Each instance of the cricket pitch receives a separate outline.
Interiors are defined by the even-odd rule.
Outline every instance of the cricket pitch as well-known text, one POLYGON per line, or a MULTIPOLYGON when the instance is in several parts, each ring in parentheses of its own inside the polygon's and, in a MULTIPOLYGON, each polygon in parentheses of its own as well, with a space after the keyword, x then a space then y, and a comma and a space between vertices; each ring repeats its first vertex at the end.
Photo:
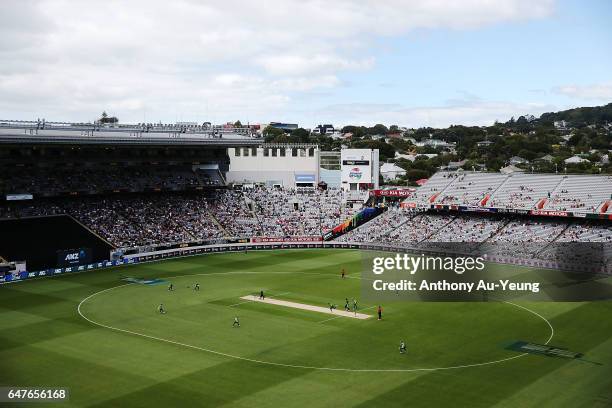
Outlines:
POLYGON ((256 302, 276 305, 311 311, 345 317, 360 319, 367 319, 371 317, 371 315, 346 311, 337 309, 331 310, 327 307, 324 307, 311 305, 270 298, 261 299, 256 295, 249 295, 243 296, 240 299, 256 302))

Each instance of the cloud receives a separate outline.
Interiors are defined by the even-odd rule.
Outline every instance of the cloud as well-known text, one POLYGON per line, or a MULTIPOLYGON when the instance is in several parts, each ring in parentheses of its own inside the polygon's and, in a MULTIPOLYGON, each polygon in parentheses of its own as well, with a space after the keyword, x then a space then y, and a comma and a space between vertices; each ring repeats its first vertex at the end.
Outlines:
POLYGON ((548 104, 532 103, 518 103, 499 101, 470 100, 454 100, 444 105, 437 106, 406 107, 399 104, 371 104, 363 103, 330 105, 316 112, 314 116, 321 119, 342 121, 343 124, 351 124, 371 126, 377 123, 390 124, 397 124, 415 128, 424 126, 439 127, 447 127, 451 125, 481 126, 490 125, 497 121, 508 121, 512 116, 517 117, 522 115, 531 114, 538 117, 541 113, 558 110, 558 106, 548 104))
POLYGON ((310 56, 302 55, 290 55, 272 56, 261 58, 255 62, 264 68, 269 73, 273 75, 284 75, 288 76, 336 72, 344 70, 362 70, 370 68, 374 65, 374 58, 370 57, 366 58, 352 60, 332 55, 323 55, 319 54, 310 56))
POLYGON ((425 28, 473 29, 499 23, 546 17, 554 10, 554 0, 467 0, 452 2, 436 0, 406 1, 400 0, 376 1, 270 0, 265 2, 178 0, 172 2, 144 0, 126 2, 114 0, 80 2, 61 0, 8 0, 0 2, 0 115, 27 118, 39 116, 60 120, 85 120, 94 118, 105 108, 124 121, 141 121, 146 113, 148 119, 170 121, 179 116, 185 120, 228 120, 244 116, 265 121, 285 112, 298 112, 308 107, 299 105, 305 96, 342 86, 344 73, 368 71, 374 64, 375 39, 401 36, 413 30, 425 28))
POLYGON ((567 96, 572 98, 590 100, 599 100, 612 101, 612 82, 607 83, 605 83, 586 85, 566 85, 553 88, 553 92, 567 96))

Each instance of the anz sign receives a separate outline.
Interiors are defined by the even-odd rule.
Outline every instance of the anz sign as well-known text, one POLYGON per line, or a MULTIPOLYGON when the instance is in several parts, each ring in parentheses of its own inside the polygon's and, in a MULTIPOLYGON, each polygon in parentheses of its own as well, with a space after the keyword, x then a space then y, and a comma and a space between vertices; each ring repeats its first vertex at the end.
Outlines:
POLYGON ((68 250, 58 251, 58 266, 63 267, 74 266, 82 264, 86 264, 91 262, 91 250, 87 248, 82 248, 75 250, 68 250))
POLYGON ((69 253, 71 254, 67 254, 65 258, 65 261, 69 262, 72 261, 78 261, 80 258, 79 253, 69 253))

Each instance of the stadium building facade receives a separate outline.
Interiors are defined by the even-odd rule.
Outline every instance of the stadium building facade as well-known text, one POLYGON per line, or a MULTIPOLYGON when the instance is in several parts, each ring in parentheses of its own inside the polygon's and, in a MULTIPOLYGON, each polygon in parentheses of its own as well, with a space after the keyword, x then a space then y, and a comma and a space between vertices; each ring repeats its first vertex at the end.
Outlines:
POLYGON ((227 179, 228 183, 245 184, 261 184, 286 188, 315 188, 319 182, 324 182, 329 188, 341 188, 346 191, 366 191, 373 188, 378 188, 379 162, 378 157, 378 150, 366 149, 346 149, 331 152, 321 151, 317 145, 309 144, 263 144, 256 147, 246 147, 228 148, 230 163, 227 179))
POLYGON ((315 188, 319 180, 319 149, 317 145, 305 144, 298 145, 294 144, 265 144, 254 147, 237 147, 228 149, 230 164, 227 179, 228 183, 247 184, 264 184, 268 186, 274 186, 288 188, 315 188))

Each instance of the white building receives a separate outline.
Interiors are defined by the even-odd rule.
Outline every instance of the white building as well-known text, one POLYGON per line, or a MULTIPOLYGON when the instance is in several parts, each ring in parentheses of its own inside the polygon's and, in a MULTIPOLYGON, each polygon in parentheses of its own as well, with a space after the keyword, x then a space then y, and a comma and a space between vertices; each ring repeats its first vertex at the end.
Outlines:
POLYGON ((455 142, 447 142, 443 140, 430 138, 431 139, 426 139, 420 142, 416 142, 416 146, 419 147, 423 147, 428 146, 436 148, 438 147, 445 148, 453 148, 457 145, 456 144, 455 142))
POLYGON ((564 163, 567 164, 577 164, 585 162, 589 162, 589 160, 578 156, 574 156, 564 160, 564 163))
POLYGON ((414 162, 418 156, 423 156, 429 159, 433 158, 438 156, 438 154, 430 153, 432 154, 403 154, 396 152, 395 155, 395 159, 399 159, 401 158, 414 162))
POLYGON ((384 180, 387 181, 393 180, 398 177, 406 174, 407 171, 393 163, 385 163, 380 167, 380 172, 384 180))
POLYGON ((229 170, 226 175, 227 183, 250 184, 264 184, 270 186, 280 186, 286 188, 315 188, 320 181, 324 181, 329 187, 341 187, 345 190, 367 190, 371 188, 378 188, 379 167, 378 150, 364 149, 343 149, 339 152, 321 152, 317 145, 307 144, 263 144, 256 147, 229 148, 228 153, 230 160, 229 170))
POLYGON ((363 191, 371 189, 377 189, 379 186, 379 153, 378 149, 343 149, 341 152, 341 185, 343 190, 348 191, 363 191))
POLYGON ((526 159, 518 156, 514 156, 510 158, 509 163, 511 165, 527 164, 530 162, 526 159))
POLYGON ((245 184, 262 183, 270 186, 277 185, 287 188, 306 187, 316 187, 319 180, 319 149, 317 145, 303 144, 262 144, 256 148, 252 147, 229 148, 230 166, 226 176, 227 183, 241 183, 245 184))

